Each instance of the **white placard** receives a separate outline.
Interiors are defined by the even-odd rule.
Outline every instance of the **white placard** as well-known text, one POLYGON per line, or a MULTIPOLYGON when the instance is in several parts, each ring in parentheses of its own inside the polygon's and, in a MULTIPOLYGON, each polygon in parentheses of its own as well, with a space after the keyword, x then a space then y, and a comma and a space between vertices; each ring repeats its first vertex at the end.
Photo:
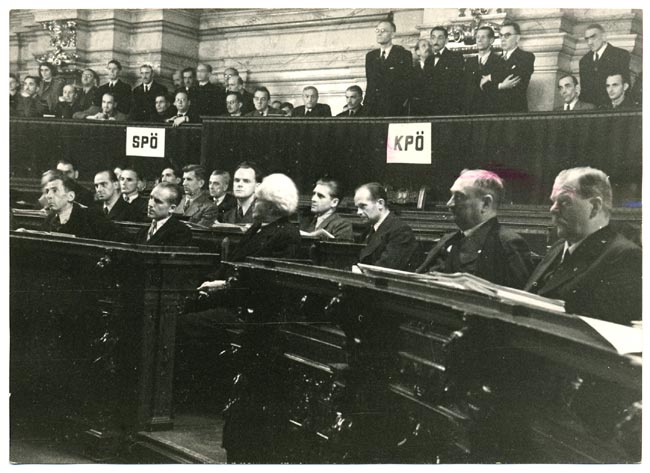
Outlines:
POLYGON ((395 163, 418 164, 431 164, 431 123, 389 123, 386 151, 386 162, 389 164, 395 163))
POLYGON ((166 128, 126 127, 126 156, 139 156, 165 158, 165 136, 166 128))

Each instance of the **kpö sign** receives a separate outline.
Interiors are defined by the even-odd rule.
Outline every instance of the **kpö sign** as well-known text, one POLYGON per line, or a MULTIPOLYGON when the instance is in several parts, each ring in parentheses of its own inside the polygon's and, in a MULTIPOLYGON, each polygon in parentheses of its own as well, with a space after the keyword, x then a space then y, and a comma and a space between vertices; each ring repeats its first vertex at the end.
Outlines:
POLYGON ((126 156, 139 156, 165 158, 165 136, 166 128, 126 127, 126 156))
POLYGON ((389 123, 387 142, 386 148, 387 156, 386 162, 389 164, 394 163, 417 164, 431 164, 431 123, 389 123))

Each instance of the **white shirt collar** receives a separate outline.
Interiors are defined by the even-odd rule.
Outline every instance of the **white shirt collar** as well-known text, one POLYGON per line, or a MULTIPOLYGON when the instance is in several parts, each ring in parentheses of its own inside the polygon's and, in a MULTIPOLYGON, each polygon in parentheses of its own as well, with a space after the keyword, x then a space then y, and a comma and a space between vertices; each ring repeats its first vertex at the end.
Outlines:
POLYGON ((596 55, 597 54, 599 59, 601 59, 606 48, 608 44, 607 42, 604 42, 600 49, 596 51, 596 55))
POLYGON ((387 211, 386 214, 381 217, 378 222, 373 225, 375 231, 376 233, 383 222, 387 217, 389 215, 390 211, 387 211))
POLYGON ((223 202, 226 196, 226 194, 225 192, 222 196, 214 199, 213 200, 216 206, 220 205, 223 202))
POLYGON ((573 110, 578 100, 578 96, 577 96, 570 102, 569 103, 569 110, 573 110))
POLYGON ((73 209, 73 205, 70 205, 69 208, 62 211, 58 213, 59 223, 63 224, 67 223, 69 219, 73 209))
POLYGON ((381 48, 380 46, 380 58, 381 56, 382 51, 386 52, 385 53, 385 57, 388 58, 392 49, 392 47, 395 45, 391 44, 390 46, 386 48, 381 48))
POLYGON ((160 229, 171 217, 171 215, 169 215, 169 216, 163 219, 156 221, 156 225, 153 234, 157 233, 160 229))
POLYGON ((478 229, 488 221, 491 219, 487 219, 489 220, 484 221, 473 227, 467 230, 461 232, 463 233, 465 237, 468 237, 475 233, 478 229))
POLYGON ((333 214, 335 210, 334 209, 330 209, 323 214, 317 217, 316 220, 315 228, 319 228, 322 225, 323 221, 333 214))
POLYGON ((122 194, 124 195, 126 200, 128 200, 128 203, 130 203, 138 197, 139 193, 136 191, 130 194, 122 194))

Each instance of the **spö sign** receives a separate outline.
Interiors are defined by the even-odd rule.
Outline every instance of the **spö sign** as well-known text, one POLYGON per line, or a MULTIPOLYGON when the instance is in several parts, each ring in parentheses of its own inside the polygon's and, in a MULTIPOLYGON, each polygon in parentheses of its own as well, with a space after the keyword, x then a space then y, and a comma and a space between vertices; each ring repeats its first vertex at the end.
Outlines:
POLYGON ((431 123, 389 123, 386 149, 387 151, 387 163, 426 164, 431 164, 431 123))
POLYGON ((166 128, 127 127, 126 132, 126 156, 133 156, 156 157, 164 158, 165 148, 165 136, 166 128))

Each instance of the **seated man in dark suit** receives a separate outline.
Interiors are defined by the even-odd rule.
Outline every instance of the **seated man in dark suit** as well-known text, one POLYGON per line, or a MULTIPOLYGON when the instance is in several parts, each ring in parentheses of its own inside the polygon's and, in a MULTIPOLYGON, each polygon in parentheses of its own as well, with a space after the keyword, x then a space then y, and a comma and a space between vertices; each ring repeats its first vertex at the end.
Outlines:
POLYGON ((44 231, 70 234, 80 238, 87 238, 103 240, 121 240, 118 230, 108 219, 92 210, 74 203, 75 197, 72 181, 65 175, 58 173, 50 173, 48 181, 42 190, 47 204, 46 209, 50 211, 42 226, 44 231))
POLYGON ((209 190, 210 196, 217 207, 217 222, 223 222, 224 220, 225 213, 237 206, 237 200, 233 195, 227 192, 230 184, 230 175, 227 171, 219 170, 214 170, 209 179, 209 190))
POLYGON ((192 234, 189 228, 183 223, 177 220, 173 215, 174 210, 180 202, 180 192, 177 185, 166 182, 162 182, 155 186, 150 195, 148 206, 148 217, 152 219, 151 226, 147 228, 143 228, 136 234, 135 243, 140 244, 166 246, 191 246, 192 234))
POLYGON ((94 197, 94 193, 82 186, 77 182, 79 174, 74 163, 68 159, 60 159, 57 163, 56 169, 67 176, 73 181, 75 194, 75 201, 87 207, 93 206, 95 200, 94 197))
POLYGON ((504 189, 502 180, 494 173, 483 170, 464 170, 449 190, 453 193, 447 204, 460 230, 443 236, 430 252, 423 263, 416 270, 417 274, 432 271, 447 273, 463 272, 472 274, 498 284, 522 289, 532 270, 531 252, 523 238, 516 233, 501 226, 497 218, 498 207, 502 199, 504 189))
POLYGON ((23 81, 23 87, 22 92, 16 94, 15 99, 15 109, 10 111, 13 112, 13 116, 24 117, 42 117, 47 110, 47 106, 41 99, 39 93, 41 81, 40 77, 36 76, 26 76, 23 81))
POLYGON ((255 197, 255 191, 262 179, 262 173, 255 163, 249 162, 241 162, 234 172, 233 193, 237 201, 236 206, 225 213, 223 219, 222 223, 239 224, 246 224, 253 223, 253 212, 255 197))
POLYGON ((122 196, 120 183, 114 171, 110 170, 106 170, 96 173, 94 179, 94 185, 97 198, 96 210, 110 220, 117 221, 140 221, 133 213, 132 207, 126 202, 122 196))
POLYGON ((109 93, 103 93, 101 100, 101 111, 100 111, 94 115, 88 115, 85 119, 96 120, 121 121, 126 121, 128 117, 118 109, 118 103, 116 97, 109 93))
POLYGON ((180 171, 175 167, 171 166, 165 168, 161 173, 160 182, 169 182, 178 185, 180 185, 182 181, 180 171))
POLYGON ((195 164, 191 164, 183 167, 183 184, 184 194, 180 203, 174 212, 178 216, 182 219, 198 225, 207 227, 212 225, 216 221, 218 213, 217 207, 211 199, 208 193, 203 188, 206 181, 206 171, 202 166, 195 164))
POLYGON ((173 127, 177 127, 185 123, 200 123, 201 121, 199 115, 197 114, 192 106, 190 98, 188 93, 184 91, 180 91, 176 93, 174 104, 177 110, 176 115, 167 119, 165 123, 171 123, 173 127))
POLYGON ((284 116, 284 112, 270 107, 270 91, 265 87, 259 87, 255 89, 253 96, 253 102, 255 109, 244 116, 252 117, 280 116, 284 116))
POLYGON ((251 112, 255 109, 253 99, 253 95, 245 89, 243 79, 238 75, 229 75, 226 80, 226 92, 230 94, 231 93, 239 93, 241 97, 242 101, 241 113, 244 115, 251 112))
POLYGON ((131 207, 131 216, 137 221, 146 221, 148 199, 139 193, 145 188, 145 184, 139 172, 132 168, 126 168, 122 170, 119 178, 121 190, 123 198, 131 207))
POLYGON ((642 250, 613 229, 609 224, 612 205, 612 191, 608 176, 600 170, 587 167, 564 170, 556 177, 551 195, 551 215, 560 240, 551 247, 526 284, 525 289, 545 297, 564 300, 566 312, 583 315, 618 323, 625 324, 642 319, 642 250))
POLYGON ((227 116, 234 117, 239 117, 243 116, 243 99, 241 95, 237 92, 227 92, 226 98, 226 102, 227 116))
POLYGON ((629 79, 627 76, 621 73, 614 73, 616 74, 609 75, 606 80, 606 88, 610 101, 608 104, 602 107, 603 109, 612 110, 623 110, 636 108, 637 106, 628 93, 627 93, 630 86, 629 79))
POLYGON ((558 81, 558 90, 564 102, 561 106, 557 107, 554 111, 578 111, 591 110, 596 108, 594 105, 580 100, 580 86, 575 76, 571 74, 564 74, 558 81))
POLYGON ((151 115, 150 121, 158 123, 165 123, 169 119, 177 115, 177 111, 176 106, 172 105, 167 95, 162 94, 157 96, 156 96, 154 105, 155 109, 155 113, 151 115))
POLYGON ((302 99, 303 98, 304 105, 296 107, 292 112, 292 117, 332 117, 330 106, 326 104, 322 104, 318 103, 319 95, 318 90, 312 86, 308 86, 303 89, 302 99))
POLYGON ((92 69, 84 69, 81 74, 81 87, 78 92, 78 111, 73 114, 72 118, 79 119, 85 119, 87 116, 96 114, 101 108, 101 97, 97 88, 99 77, 97 73, 92 69))
POLYGON ((318 180, 312 193, 311 204, 311 212, 314 216, 311 220, 304 222, 301 226, 301 236, 307 236, 318 237, 322 239, 335 239, 341 241, 353 241, 353 231, 352 224, 348 221, 344 220, 337 212, 337 208, 340 202, 340 184, 337 180, 327 177, 318 180))
POLYGON ((418 245, 411 227, 402 221, 389 210, 386 190, 381 184, 375 182, 361 185, 355 192, 354 203, 358 210, 357 214, 370 224, 369 230, 365 236, 366 247, 361 250, 359 258, 360 263, 402 270, 412 270, 418 245))
POLYGON ((336 115, 338 117, 359 117, 366 116, 366 109, 362 106, 363 94, 361 87, 354 85, 347 88, 345 93, 346 105, 343 112, 336 115))

